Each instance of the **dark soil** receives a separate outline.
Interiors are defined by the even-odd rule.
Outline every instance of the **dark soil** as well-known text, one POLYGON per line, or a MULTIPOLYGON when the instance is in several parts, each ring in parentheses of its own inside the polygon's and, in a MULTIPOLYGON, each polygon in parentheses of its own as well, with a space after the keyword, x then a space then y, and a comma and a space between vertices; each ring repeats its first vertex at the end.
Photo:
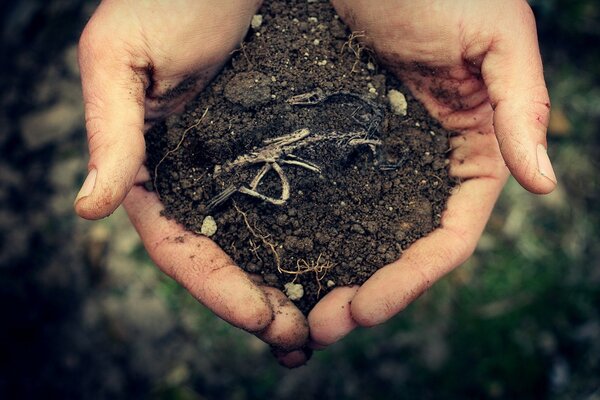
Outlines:
POLYGON ((396 78, 377 65, 372 53, 359 42, 360 32, 352 35, 336 15, 329 3, 299 1, 267 1, 261 9, 262 25, 249 31, 245 42, 215 81, 190 105, 184 114, 156 125, 147 135, 148 166, 156 189, 165 206, 164 216, 175 219, 191 231, 200 232, 206 216, 215 218, 218 230, 212 237, 245 271, 262 275, 267 284, 284 289, 288 283, 301 284, 305 293, 296 303, 306 314, 321 297, 334 287, 362 283, 379 268, 398 259, 409 245, 438 227, 454 182, 447 173, 448 133, 431 118, 396 78), (398 90, 405 95, 408 103, 406 117, 393 112, 388 101, 389 90, 398 90))

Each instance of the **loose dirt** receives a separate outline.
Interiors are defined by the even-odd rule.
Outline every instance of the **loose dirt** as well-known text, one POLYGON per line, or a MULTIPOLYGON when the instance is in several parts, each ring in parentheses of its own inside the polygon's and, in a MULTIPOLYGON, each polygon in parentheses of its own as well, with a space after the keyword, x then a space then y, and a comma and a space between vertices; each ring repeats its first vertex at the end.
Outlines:
POLYGON ((399 81, 377 64, 374 54, 361 44, 362 32, 351 33, 336 15, 329 2, 277 1, 265 2, 243 44, 213 83, 190 104, 185 113, 157 124, 147 135, 147 164, 152 176, 152 184, 165 206, 164 215, 181 223, 188 230, 208 234, 247 272, 262 276, 266 283, 283 289, 305 314, 333 287, 363 283, 379 268, 398 259, 410 244, 437 228, 454 182, 448 174, 449 133, 430 117, 399 81))

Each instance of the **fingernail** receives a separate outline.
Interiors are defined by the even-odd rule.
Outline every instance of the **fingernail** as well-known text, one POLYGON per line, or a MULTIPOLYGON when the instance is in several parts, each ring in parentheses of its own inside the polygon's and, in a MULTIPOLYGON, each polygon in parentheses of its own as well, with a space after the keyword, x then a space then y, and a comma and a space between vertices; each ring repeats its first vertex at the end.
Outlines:
POLYGON ((551 162, 548 156, 546 148, 541 144, 537 144, 537 153, 538 169, 541 175, 547 178, 556 184, 557 182, 556 176, 553 169, 551 162))
POLYGON ((97 171, 96 169, 92 169, 89 173, 76 197, 75 202, 76 203, 81 199, 90 195, 92 192, 96 183, 97 171))

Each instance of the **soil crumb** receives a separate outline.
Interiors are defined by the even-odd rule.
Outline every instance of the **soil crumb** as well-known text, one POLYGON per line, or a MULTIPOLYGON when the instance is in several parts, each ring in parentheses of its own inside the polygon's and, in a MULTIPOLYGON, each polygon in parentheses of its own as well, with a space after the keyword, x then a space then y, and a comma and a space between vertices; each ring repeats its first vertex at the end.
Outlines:
POLYGON ((361 32, 351 33, 338 17, 328 2, 282 1, 266 1, 253 22, 245 41, 213 83, 190 104, 185 113, 156 124, 147 135, 147 163, 154 187, 165 207, 164 216, 174 219, 193 232, 206 232, 247 272, 261 275, 266 283, 284 291, 304 313, 308 313, 318 300, 335 287, 363 283, 379 268, 398 259, 408 246, 440 225, 441 216, 454 183, 448 172, 449 134, 423 108, 397 79, 378 65, 373 53, 360 42, 361 32))

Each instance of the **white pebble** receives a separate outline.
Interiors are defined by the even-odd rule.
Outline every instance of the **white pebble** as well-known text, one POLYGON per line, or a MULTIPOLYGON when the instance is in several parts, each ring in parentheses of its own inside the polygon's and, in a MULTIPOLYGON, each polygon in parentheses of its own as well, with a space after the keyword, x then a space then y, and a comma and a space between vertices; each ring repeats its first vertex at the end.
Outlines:
POLYGON ((401 92, 392 89, 388 93, 387 97, 391 108, 394 113, 401 116, 407 116, 407 102, 405 96, 401 92))
POLYGON ((285 293, 291 301, 292 300, 298 300, 302 298, 304 294, 304 290, 302 285, 301 284, 297 284, 290 282, 289 282, 284 285, 284 289, 285 293))
POLYGON ((204 219, 202 224, 200 233, 205 236, 210 237, 214 235, 215 234, 217 230, 217 226, 216 222, 212 216, 206 216, 204 219))
POLYGON ((263 17, 261 14, 257 14, 252 17, 251 24, 252 29, 256 30, 261 27, 261 26, 263 22, 263 17))

